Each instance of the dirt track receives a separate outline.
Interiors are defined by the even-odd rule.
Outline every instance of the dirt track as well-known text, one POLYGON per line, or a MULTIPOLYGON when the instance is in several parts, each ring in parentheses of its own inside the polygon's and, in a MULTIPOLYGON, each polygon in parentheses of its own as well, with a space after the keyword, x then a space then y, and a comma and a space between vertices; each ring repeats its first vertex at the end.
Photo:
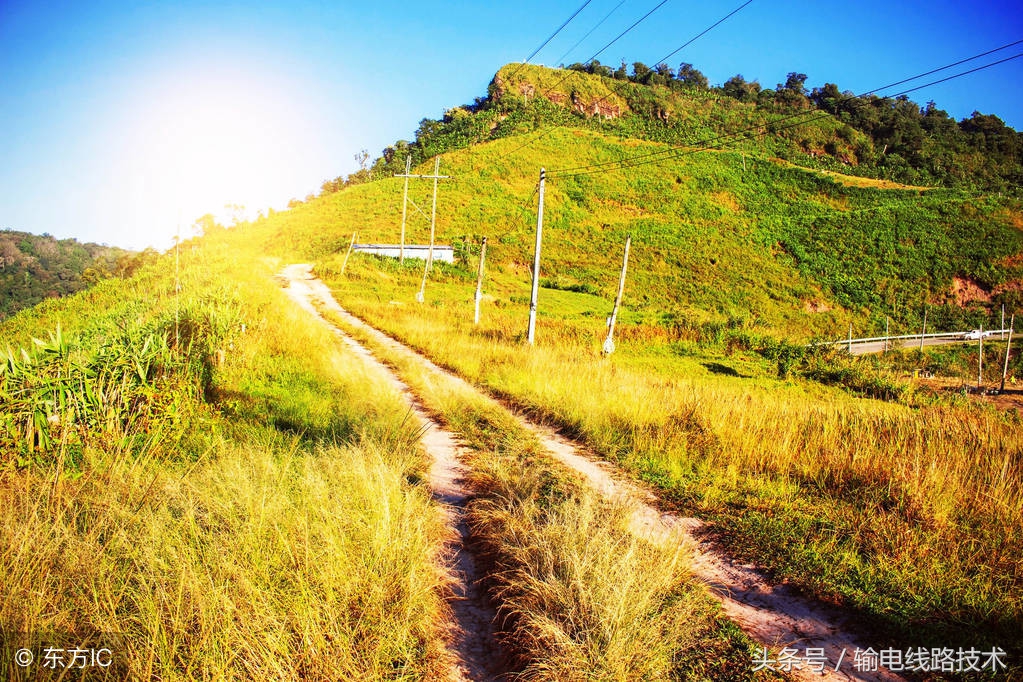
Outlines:
MULTIPOLYGON (((821 648, 827 661, 822 670, 810 670, 804 659, 801 667, 787 671, 795 679, 864 680, 898 680, 902 678, 883 669, 879 672, 856 672, 852 666, 856 649, 882 649, 887 643, 862 640, 849 631, 847 616, 837 609, 803 597, 785 585, 772 585, 761 572, 752 567, 735 563, 712 546, 701 531, 704 525, 700 520, 662 513, 655 507, 656 497, 630 482, 609 463, 600 461, 580 445, 530 421, 507 406, 488 396, 458 377, 342 309, 322 282, 312 277, 310 265, 292 265, 283 273, 290 283, 289 293, 305 307, 316 312, 310 300, 316 300, 354 326, 363 329, 381 343, 419 362, 430 370, 462 384, 512 413, 524 427, 536 433, 552 457, 581 474, 604 497, 625 498, 634 505, 633 527, 637 533, 654 535, 660 539, 691 544, 694 556, 692 567, 695 575, 706 583, 721 603, 724 613, 753 638, 769 649, 772 658, 776 658, 783 647, 795 648, 798 660, 811 648, 821 648), (835 670, 840 659, 843 666, 835 670)), ((462 472, 453 435, 449 434, 451 446, 439 446, 436 483, 438 492, 450 484, 456 489, 453 506, 457 510, 466 493, 456 483, 462 472), (441 464, 443 458, 453 458, 453 462, 441 464)), ((424 420, 429 421, 403 383, 385 367, 395 386, 399 387, 424 420)), ((384 367, 361 346, 345 335, 346 342, 368 361, 384 367)), ((465 633, 465 645, 483 652, 486 647, 479 643, 470 643, 472 633, 465 633)), ((471 665, 465 664, 470 679, 490 679, 475 676, 471 665)), ((459 625, 464 629, 471 626, 471 619, 465 621, 459 616, 459 625)), ((472 651, 460 651, 462 659, 471 658, 472 651)), ((474 582, 475 573, 465 574, 474 582)), ((489 622, 485 635, 491 635, 489 622)), ((437 492, 442 501, 445 493, 437 492)), ((430 443, 424 443, 432 454, 430 443)))

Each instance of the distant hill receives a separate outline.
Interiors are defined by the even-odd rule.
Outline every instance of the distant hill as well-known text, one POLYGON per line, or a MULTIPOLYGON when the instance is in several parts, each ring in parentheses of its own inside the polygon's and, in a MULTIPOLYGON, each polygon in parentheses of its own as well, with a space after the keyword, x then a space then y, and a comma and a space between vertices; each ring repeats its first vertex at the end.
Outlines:
POLYGON ((47 234, 41 236, 19 231, 1 230, 0 235, 0 320, 20 310, 34 306, 45 298, 61 297, 83 290, 99 280, 114 276, 128 276, 155 253, 136 253, 115 247, 79 242, 74 239, 59 240, 47 234))

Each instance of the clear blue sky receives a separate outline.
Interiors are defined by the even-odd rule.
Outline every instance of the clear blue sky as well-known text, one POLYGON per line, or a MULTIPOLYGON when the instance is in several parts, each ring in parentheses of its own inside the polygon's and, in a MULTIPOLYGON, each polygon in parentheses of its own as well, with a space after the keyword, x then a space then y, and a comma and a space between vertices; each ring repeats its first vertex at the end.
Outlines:
MULTIPOLYGON (((499 66, 525 57, 581 4, 582 0, 520 0, 516 2, 337 2, 221 3, 216 1, 52 3, 0 0, 0 227, 135 247, 168 247, 178 223, 184 229, 205 212, 225 215, 225 205, 240 204, 251 213, 318 190, 321 181, 354 171, 354 154, 364 147, 374 155, 397 139, 410 139, 420 120, 481 95, 499 66)), ((807 73, 809 88, 833 81, 843 89, 861 92, 1023 38, 1023 10, 1019 1, 883 0, 755 0, 748 7, 669 61, 671 67, 690 61, 717 85, 738 72, 771 88, 792 71, 807 73)), ((644 23, 597 58, 604 63, 642 61, 651 65, 740 4, 740 0, 669 1, 644 23)), ((920 104, 932 100, 958 119, 977 111, 995 114, 1017 129, 1023 129, 1023 58, 910 96, 920 104)), ((628 0, 563 62, 582 61, 654 6, 658 0, 628 0)), ((533 62, 552 64, 621 0, 593 0, 533 62)), ((1023 44, 998 55, 1023 52, 1023 44)))

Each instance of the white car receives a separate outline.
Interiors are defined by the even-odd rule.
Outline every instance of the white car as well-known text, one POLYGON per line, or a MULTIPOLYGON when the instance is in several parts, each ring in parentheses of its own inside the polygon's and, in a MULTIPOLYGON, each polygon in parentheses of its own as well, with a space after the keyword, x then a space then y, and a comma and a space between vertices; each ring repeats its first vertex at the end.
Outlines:
POLYGON ((975 329, 964 333, 961 337, 962 340, 979 340, 991 336, 993 332, 989 331, 983 331, 979 329, 975 329))

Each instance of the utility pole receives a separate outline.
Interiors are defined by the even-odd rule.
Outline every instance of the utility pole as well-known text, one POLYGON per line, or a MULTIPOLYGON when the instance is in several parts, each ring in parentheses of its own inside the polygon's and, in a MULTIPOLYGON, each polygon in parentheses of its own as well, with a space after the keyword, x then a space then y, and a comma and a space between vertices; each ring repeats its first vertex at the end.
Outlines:
POLYGON ((848 350, 849 354, 852 354, 852 340, 853 336, 852 327, 852 323, 850 323, 849 327, 848 346, 848 350))
POLYGON ((1001 306, 1001 314, 1000 337, 1004 339, 1005 338, 1004 311, 1004 302, 1001 306))
POLYGON ((922 354, 923 351, 924 341, 924 337, 926 333, 927 309, 925 305, 923 321, 923 324, 920 341, 920 347, 919 349, 922 354))
MULTIPOLYGON (((1009 339, 1006 343, 1006 363, 1002 368, 1002 387, 998 388, 998 393, 1006 393, 1006 376, 1009 372, 1009 349, 1013 344, 1013 328, 1016 324, 1016 312, 1009 319, 1009 339)), ((1003 329, 1005 326, 1005 322, 1003 322, 1003 329)), ((1005 310, 1005 306, 1003 306, 1003 310, 1005 310)))
POLYGON ((404 187, 403 198, 402 217, 400 237, 399 260, 400 265, 403 265, 404 259, 404 251, 406 226, 408 195, 408 181, 410 176, 411 158, 410 153, 406 159, 404 178, 404 187))
POLYGON ((426 268, 429 272, 432 268, 433 254, 435 239, 436 209, 437 199, 437 193, 439 174, 440 155, 435 158, 435 167, 433 176, 433 194, 431 218, 431 223, 430 244, 426 268))
POLYGON ((980 325, 979 329, 980 333, 978 341, 978 389, 982 386, 982 381, 983 348, 983 325, 980 325))
POLYGON ((482 296, 482 285, 484 274, 485 257, 487 245, 487 238, 485 235, 482 240, 478 269, 476 289, 474 300, 475 305, 474 320, 474 325, 479 324, 480 312, 480 304, 482 296))
POLYGON ((179 321, 180 315, 179 311, 180 305, 179 255, 180 247, 180 211, 179 218, 176 228, 177 231, 175 243, 175 349, 180 348, 180 342, 179 321))
POLYGON ((350 256, 354 247, 354 244, 356 240, 357 232, 353 232, 352 238, 341 268, 340 274, 343 276, 350 256))
POLYGON ((890 317, 886 316, 886 324, 885 339, 884 350, 885 352, 889 350, 889 318, 890 317))
POLYGON ((1013 313, 1010 320, 1010 324, 1008 332, 1008 336, 1002 376, 999 393, 1003 393, 1005 389, 1005 384, 1009 359, 1009 353, 1011 345, 1012 333, 1014 325, 1014 313, 1013 313))
MULTIPOLYGON (((411 154, 406 159, 406 172, 402 174, 395 174, 395 177, 405 177, 405 186, 403 204, 401 239, 399 255, 400 263, 403 263, 406 219, 408 199, 408 178, 434 179, 433 196, 433 213, 431 217, 431 240, 427 263, 427 269, 432 268, 432 260, 435 232, 436 203, 437 199, 437 180, 442 179, 447 179, 451 176, 439 176, 439 170, 440 156, 435 158, 435 170, 433 175, 410 174, 411 160, 411 154)), ((413 202, 413 206, 425 216, 424 212, 413 202)))
POLYGON ((541 168, 540 172, 539 187, 538 211, 531 293, 527 338, 529 344, 533 346, 535 338, 535 328, 539 282, 539 272, 542 236, 545 178, 545 169, 541 168))
POLYGON ((626 241, 623 262, 617 294, 611 317, 608 323, 608 335, 603 345, 602 352, 605 355, 609 355, 614 352, 615 348, 613 337, 614 329, 623 294, 624 287, 631 241, 631 235, 628 235, 626 241))

